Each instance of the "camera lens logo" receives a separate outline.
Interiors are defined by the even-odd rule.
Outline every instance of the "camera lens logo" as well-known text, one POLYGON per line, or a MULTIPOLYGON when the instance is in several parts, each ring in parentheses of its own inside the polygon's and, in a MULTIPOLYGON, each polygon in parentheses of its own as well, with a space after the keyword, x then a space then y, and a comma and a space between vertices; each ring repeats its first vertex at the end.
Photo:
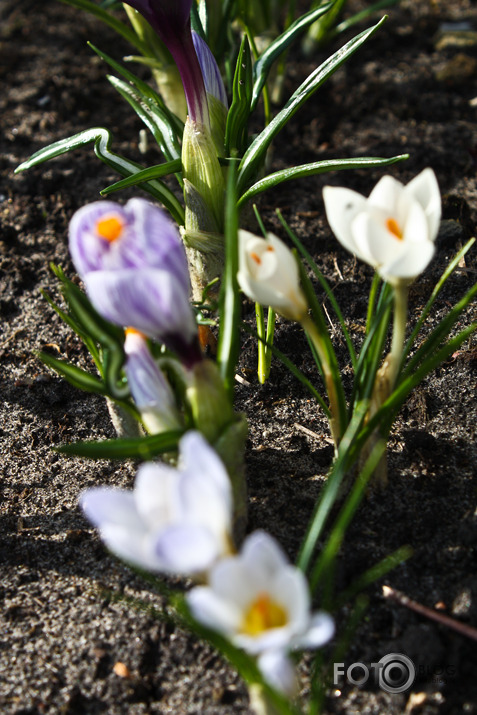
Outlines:
POLYGON ((379 661, 378 679, 380 688, 389 693, 402 693, 412 686, 416 676, 416 669, 412 660, 405 655, 397 653, 393 653, 383 656, 379 661))

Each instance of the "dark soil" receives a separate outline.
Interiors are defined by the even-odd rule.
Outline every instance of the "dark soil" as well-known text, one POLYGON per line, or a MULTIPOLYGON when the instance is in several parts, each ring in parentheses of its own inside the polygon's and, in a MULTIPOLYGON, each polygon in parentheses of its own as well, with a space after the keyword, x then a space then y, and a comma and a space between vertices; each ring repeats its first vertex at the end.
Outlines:
MULTIPOLYGON (((250 713, 245 685, 217 654, 193 636, 111 597, 124 594, 159 605, 160 599, 126 567, 109 557, 76 505, 80 490, 99 483, 131 486, 135 471, 134 463, 92 462, 58 456, 51 448, 68 441, 114 436, 104 401, 78 391, 48 371, 34 354, 45 347, 84 366, 88 362, 81 344, 55 316, 40 293, 43 288, 57 296, 49 262, 59 263, 72 274, 66 243, 67 222, 78 207, 99 197, 99 190, 116 179, 115 173, 97 160, 91 147, 14 177, 15 167, 42 146, 88 127, 105 126, 113 130, 115 150, 146 165, 160 160, 153 146, 141 157, 137 148, 140 123, 105 78, 105 67, 86 46, 87 39, 118 59, 130 51, 109 29, 56 0, 0 0, 1 146, 0 222, 1 391, 1 556, 0 705, 2 713, 19 715, 189 713, 250 713)), ((417 317, 448 260, 476 229, 477 8, 468 0, 404 0, 377 35, 296 116, 274 149, 273 169, 321 158, 409 153, 410 159, 391 168, 391 173, 405 183, 428 165, 435 170, 443 193, 444 219, 436 258, 411 291, 410 316, 417 317), (469 45, 437 41, 442 22, 470 22, 469 45)), ((475 387, 476 342, 463 347, 416 390, 398 418, 389 446, 389 486, 384 493, 372 493, 357 513, 339 557, 338 582, 343 587, 401 545, 412 545, 414 556, 388 574, 384 582, 429 607, 435 607, 463 622, 477 626, 475 387)), ((257 385, 254 342, 245 336, 239 371, 246 382, 237 386, 237 408, 248 413, 251 431, 246 456, 250 501, 250 529, 265 526, 294 558, 332 457, 325 419, 301 387, 277 362, 265 387, 257 385)), ((360 689, 345 683, 328 693, 326 713, 477 713, 476 650, 473 641, 382 598, 382 582, 369 587, 370 607, 353 640, 345 661, 373 663, 388 653, 407 653, 419 670, 412 691, 391 696, 370 681, 360 689)), ((268 228, 281 232, 273 211, 277 206, 312 253, 332 285, 357 341, 361 335, 371 272, 343 251, 333 238, 324 218, 321 191, 325 183, 343 184, 367 194, 383 172, 344 172, 283 185, 265 195, 260 208, 268 228)), ((475 249, 454 274, 437 303, 427 329, 453 305, 476 279, 475 249)), ((275 344, 315 381, 316 377, 305 343, 296 326, 280 321, 275 344)), ((287 91, 291 91, 327 53, 308 60, 295 53, 290 60, 287 91)), ((474 307, 461 319, 460 328, 476 318, 474 307)), ((337 614, 338 633, 347 619, 346 609, 337 614)))

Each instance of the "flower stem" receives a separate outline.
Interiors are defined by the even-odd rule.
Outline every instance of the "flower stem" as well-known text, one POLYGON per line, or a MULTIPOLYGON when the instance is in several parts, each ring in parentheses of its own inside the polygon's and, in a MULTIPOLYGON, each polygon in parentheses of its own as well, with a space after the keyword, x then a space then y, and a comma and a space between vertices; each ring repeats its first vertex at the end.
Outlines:
POLYGON ((346 427, 346 419, 345 408, 340 401, 337 388, 331 367, 329 358, 324 341, 317 327, 312 319, 307 314, 301 321, 301 325, 308 335, 317 353, 321 367, 326 390, 330 404, 331 417, 330 426, 332 436, 336 451, 346 427))
POLYGON ((391 350, 387 358, 389 362, 388 373, 389 392, 393 390, 396 380, 402 359, 407 322, 408 306, 408 296, 409 288, 407 283, 400 283, 394 287, 394 317, 393 332, 391 350))

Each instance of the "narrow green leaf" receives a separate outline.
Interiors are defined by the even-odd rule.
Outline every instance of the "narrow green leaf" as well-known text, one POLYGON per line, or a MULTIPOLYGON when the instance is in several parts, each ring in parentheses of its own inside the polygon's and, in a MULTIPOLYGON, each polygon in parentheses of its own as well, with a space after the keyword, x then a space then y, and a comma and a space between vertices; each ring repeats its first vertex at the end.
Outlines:
POLYGON ((161 178, 172 173, 180 172, 182 168, 182 163, 180 159, 177 160, 153 166, 140 171, 133 175, 112 184, 101 191, 101 195, 108 195, 116 191, 135 186, 153 179, 161 178))
MULTIPOLYGON (((94 141, 94 150, 97 156, 105 163, 110 166, 123 176, 129 176, 143 170, 142 166, 110 151, 112 136, 108 129, 100 127, 95 127, 61 140, 41 149, 33 154, 30 158, 15 169, 16 173, 32 168, 46 161, 83 147, 94 141)), ((178 223, 184 225, 184 210, 180 203, 171 191, 158 181, 153 180, 142 185, 145 190, 164 205, 178 223)))
POLYGON ((410 335, 403 352, 403 360, 408 355, 420 330, 428 315, 436 299, 447 280, 454 271, 463 257, 468 252, 475 242, 476 238, 471 238, 454 257, 446 268, 433 290, 433 291, 420 316, 415 327, 410 335))
POLYGON ((240 208, 248 201, 255 196, 284 182, 304 177, 321 174, 333 171, 350 170, 356 169, 384 167, 409 158, 409 154, 402 154, 390 158, 370 157, 360 157, 349 159, 344 159, 324 160, 287 168, 268 175, 251 186, 240 198, 238 203, 240 208))
POLYGON ((252 112, 255 109, 262 90, 265 84, 272 65, 280 56, 297 38, 305 29, 325 13, 331 8, 334 2, 327 2, 317 8, 311 10, 300 17, 289 26, 286 31, 274 40, 260 56, 253 68, 253 73, 254 81, 251 108, 252 112))
POLYGON ((123 439, 115 439, 99 441, 83 441, 64 445, 55 449, 60 454, 71 455, 94 459, 139 459, 146 461, 166 452, 172 452, 177 450, 177 445, 184 432, 176 430, 154 435, 137 438, 123 439))
MULTIPOLYGON (((426 360, 427 357, 432 355, 436 349, 447 337, 465 309, 477 296, 477 282, 467 293, 451 310, 440 322, 410 360, 402 373, 402 377, 406 377, 412 374, 420 363, 426 360)), ((474 323, 474 330, 477 326, 477 323, 474 323)), ((400 375, 397 380, 401 379, 400 375)))
POLYGON ((311 255, 306 249, 296 235, 290 228, 279 210, 275 211, 279 219, 287 234, 303 257, 307 262, 318 280, 326 295, 340 324, 348 349, 352 365, 354 370, 356 363, 356 353, 339 305, 329 284, 311 255))
POLYGON ((145 55, 148 55, 148 48, 140 39, 132 29, 113 15, 105 10, 99 5, 89 0, 60 0, 64 3, 87 12, 93 15, 109 26, 125 39, 140 52, 145 55))
POLYGON ((63 360, 57 359, 45 352, 41 352, 37 355, 42 362, 63 377, 75 387, 87 391, 102 395, 107 395, 107 389, 104 383, 99 378, 84 370, 63 360))
POLYGON ((88 43, 93 51, 125 79, 134 90, 142 105, 144 113, 149 117, 160 137, 160 142, 151 128, 157 142, 163 149, 164 154, 168 160, 179 158, 181 152, 179 139, 183 136, 184 124, 170 111, 159 94, 146 83, 129 70, 92 44, 88 43))
POLYGON ((233 91, 232 102, 227 117, 225 136, 225 156, 233 156, 236 151, 240 156, 245 149, 247 134, 247 125, 251 110, 252 84, 252 60, 249 43, 246 35, 244 35, 237 59, 233 83, 233 91))
POLYGON ((329 58, 319 67, 311 73, 290 98, 283 108, 253 142, 248 148, 243 157, 239 168, 238 185, 238 196, 242 194, 248 184, 253 178, 263 160, 265 154, 274 138, 301 106, 329 77, 373 35, 382 24, 384 19, 371 28, 359 34, 329 58))
POLYGON ((240 347, 240 318, 241 304, 237 276, 239 266, 238 249, 238 212, 236 202, 236 162, 231 162, 228 172, 225 213, 225 266, 222 281, 219 302, 219 334, 217 354, 217 360, 222 378, 233 401, 234 378, 240 347))

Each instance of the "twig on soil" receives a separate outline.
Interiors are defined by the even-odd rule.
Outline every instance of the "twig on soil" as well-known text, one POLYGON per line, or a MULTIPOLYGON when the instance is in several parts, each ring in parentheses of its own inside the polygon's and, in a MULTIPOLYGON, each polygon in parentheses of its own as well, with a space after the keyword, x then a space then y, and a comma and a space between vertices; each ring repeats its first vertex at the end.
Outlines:
POLYGON ((383 586, 382 589, 384 597, 410 609, 411 610, 450 628, 473 640, 477 641, 477 629, 427 607, 411 599, 403 593, 388 586, 383 586))

